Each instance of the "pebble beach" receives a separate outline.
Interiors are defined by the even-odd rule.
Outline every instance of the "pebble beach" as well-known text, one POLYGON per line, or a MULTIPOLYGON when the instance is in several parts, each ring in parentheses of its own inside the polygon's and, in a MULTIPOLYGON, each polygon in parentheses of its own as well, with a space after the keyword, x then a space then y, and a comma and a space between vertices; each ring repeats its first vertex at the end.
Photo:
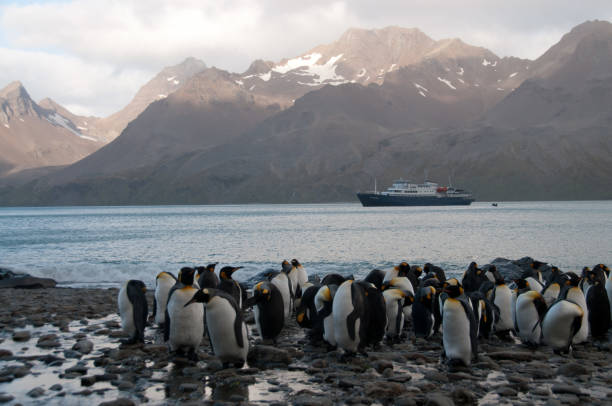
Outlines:
MULTIPOLYGON (((608 339, 575 346, 570 356, 557 356, 548 347, 530 349, 514 341, 503 341, 496 337, 479 341, 479 359, 469 368, 450 369, 441 359, 442 343, 440 334, 424 341, 410 336, 404 342, 390 346, 385 344, 347 361, 341 361, 339 352, 311 345, 302 329, 293 320, 284 328, 275 347, 261 342, 249 312, 250 351, 247 365, 241 369, 222 369, 221 362, 212 355, 208 341, 204 339, 198 353, 198 363, 169 355, 160 330, 148 326, 145 345, 121 345, 122 332, 116 306, 118 289, 53 288, 49 289, 0 289, 0 402, 4 404, 98 404, 119 405, 142 404, 220 404, 224 403, 317 405, 346 404, 449 405, 574 405, 579 404, 612 405, 612 342, 608 339)), ((149 310, 152 305, 152 294, 148 292, 149 310)))

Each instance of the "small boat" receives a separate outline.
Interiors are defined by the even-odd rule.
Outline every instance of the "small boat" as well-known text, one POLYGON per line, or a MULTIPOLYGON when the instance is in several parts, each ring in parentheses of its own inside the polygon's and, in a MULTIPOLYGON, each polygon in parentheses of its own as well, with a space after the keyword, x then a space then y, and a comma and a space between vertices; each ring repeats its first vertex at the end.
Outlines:
POLYGON ((393 182, 392 186, 385 191, 380 192, 376 191, 376 186, 374 191, 356 193, 364 207, 381 206, 426 206, 449 205, 469 205, 475 200, 470 192, 462 189, 458 189, 451 187, 441 186, 434 182, 426 181, 422 184, 410 183, 408 180, 400 179, 393 182))
POLYGON ((493 208, 494 207, 498 207, 498 204, 496 203, 492 203, 493 208))

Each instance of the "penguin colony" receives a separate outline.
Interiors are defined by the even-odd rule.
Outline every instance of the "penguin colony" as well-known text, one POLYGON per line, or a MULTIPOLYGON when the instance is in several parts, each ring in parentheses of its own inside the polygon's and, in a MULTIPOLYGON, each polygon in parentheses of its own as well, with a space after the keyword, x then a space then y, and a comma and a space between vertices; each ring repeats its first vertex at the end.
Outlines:
MULTIPOLYGON (((242 366, 247 360, 249 337, 242 311, 252 307, 257 331, 263 340, 275 343, 290 317, 294 317, 313 344, 341 350, 343 358, 366 353, 367 348, 376 348, 384 341, 390 346, 412 335, 425 339, 441 333, 443 345, 442 358, 450 365, 469 365, 478 358, 478 341, 488 339, 492 334, 508 339, 515 337, 528 347, 550 346, 555 353, 569 353, 573 345, 604 337, 611 325, 612 301, 612 276, 608 267, 602 264, 583 268, 581 275, 547 267, 546 278, 541 270, 545 264, 534 260, 519 279, 507 281, 493 264, 480 268, 475 262, 470 263, 461 279, 447 278, 444 269, 427 262, 423 267, 411 266, 405 261, 388 270, 374 269, 362 280, 333 273, 320 277, 310 277, 297 259, 282 262, 280 270, 264 272, 252 288, 252 295, 248 297, 246 287, 232 278, 232 274, 243 267, 224 266, 216 275, 214 263, 205 267, 181 268, 177 277, 162 271, 156 278, 152 322, 164 330, 164 338, 171 353, 182 354, 197 361, 197 350, 204 337, 208 336, 212 350, 225 366, 242 366)), ((143 342, 147 313, 144 282, 129 280, 120 290, 118 300, 123 329, 131 337, 126 343, 143 342)))

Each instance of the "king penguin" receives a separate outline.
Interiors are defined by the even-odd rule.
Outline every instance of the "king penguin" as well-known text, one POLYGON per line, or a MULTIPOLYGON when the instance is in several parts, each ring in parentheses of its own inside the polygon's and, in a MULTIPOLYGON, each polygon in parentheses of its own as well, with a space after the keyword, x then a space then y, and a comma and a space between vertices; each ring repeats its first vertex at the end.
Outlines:
POLYGON ((576 334, 580 329, 584 315, 580 306, 571 301, 565 299, 567 292, 571 287, 569 285, 565 285, 562 290, 560 299, 553 303, 546 313, 542 321, 542 341, 547 345, 551 347, 556 354, 569 352, 573 340, 576 334))
POLYGON ((505 283, 504 279, 494 266, 491 266, 487 273, 492 275, 494 279, 494 288, 490 290, 487 295, 487 299, 499 309, 499 319, 495 324, 494 329, 496 334, 503 336, 507 336, 514 327, 514 323, 512 307, 513 303, 513 297, 512 292, 505 283))
POLYGON ((160 272, 156 278, 156 284, 154 298, 153 315, 154 322, 161 327, 165 321, 165 314, 168 297, 170 291, 177 281, 175 276, 168 272, 160 272))
POLYGON ((548 282, 542 290, 541 293, 548 307, 549 307, 556 301, 559 296, 561 289, 565 284, 568 279, 568 277, 564 274, 557 268, 553 267, 551 271, 551 274, 548 282))
POLYGON ((200 305, 195 305, 187 306, 195 294, 198 290, 193 286, 195 273, 195 269, 187 267, 183 267, 179 272, 178 281, 170 291, 166 311, 166 321, 164 327, 164 339, 169 345, 171 352, 175 352, 180 354, 186 351, 189 359, 197 361, 197 356, 196 352, 201 342, 204 331, 204 308, 200 305))
POLYGON ((483 270, 479 268, 476 262, 471 262, 468 267, 468 268, 464 273, 462 278, 461 283, 465 290, 465 292, 469 292, 478 291, 483 282, 487 281, 488 279, 484 274, 483 270))
POLYGON ((139 280, 129 280, 121 288, 118 295, 118 302, 119 312, 121 319, 121 325, 124 333, 129 334, 130 339, 121 341, 125 344, 144 343, 144 333, 148 312, 148 307, 145 294, 146 288, 143 282, 139 280))
POLYGON ((516 301, 515 320, 515 329, 522 343, 531 347, 536 347, 540 344, 541 334, 541 323, 547 310, 547 307, 543 297, 539 292, 531 290, 519 295, 516 301))
POLYGON ((399 289, 391 288, 393 289, 387 289, 382 293, 385 300, 386 309, 387 325, 385 335, 388 342, 392 343, 396 343, 400 341, 400 336, 403 329, 405 318, 403 310, 404 302, 406 299, 406 293, 399 289))
POLYGON ((473 358, 477 358, 477 330, 476 321, 471 306, 464 295, 462 286, 457 283, 452 284, 445 284, 443 292, 440 298, 442 309, 442 323, 444 356, 448 361, 451 366, 458 363, 462 363, 466 366, 470 365, 473 358))
POLYGON ((352 355, 361 350, 365 339, 365 329, 363 328, 366 304, 365 297, 365 293, 360 285, 351 280, 347 280, 340 285, 334 297, 332 309, 333 327, 335 341, 338 347, 344 350, 346 354, 352 355))
POLYGON ((237 281, 232 278, 232 274, 236 271, 243 268, 242 266, 236 267, 230 266, 226 266, 221 269, 219 274, 220 278, 218 289, 224 291, 233 297, 239 308, 242 308, 242 289, 240 285, 237 281))
POLYGON ((436 289, 432 286, 427 286, 418 289, 412 308, 412 325, 416 337, 427 338, 431 337, 435 333, 434 328, 435 318, 434 313, 435 309, 434 308, 436 301, 436 289))
POLYGON ((284 325, 284 307, 281 293, 275 285, 268 281, 256 283, 253 289, 253 295, 248 302, 248 307, 254 305, 254 318, 258 332, 263 340, 271 340, 275 345, 278 336, 284 325))
POLYGON ((333 300, 338 287, 337 285, 322 285, 317 292, 314 301, 317 314, 315 326, 313 328, 313 335, 311 336, 311 340, 316 341, 320 331, 321 337, 327 344, 329 350, 336 347, 336 342, 334 330, 334 321, 332 313, 333 300))
MULTIPOLYGON (((298 260, 294 258, 290 261, 294 269, 295 268, 297 275, 297 288, 295 294, 295 298, 301 298, 303 293, 306 288, 306 285, 308 281, 308 274, 304 267, 298 260)), ((298 304, 296 301, 296 308, 298 304)))
POLYGON ((270 279, 271 283, 275 285, 281 293, 283 301, 285 321, 288 321, 291 315, 293 308, 293 294, 291 282, 288 276, 288 274, 293 267, 288 261, 284 260, 281 265, 281 271, 270 279))
POLYGON ((609 298, 604 285, 606 279, 604 274, 598 274, 594 269, 587 274, 587 277, 590 281, 591 287, 587 290, 586 300, 588 311, 588 318, 591 334, 593 338, 602 338, 606 336, 607 332, 611 325, 610 321, 611 317, 610 312, 609 298))
POLYGON ((197 275, 197 280, 199 288, 218 288, 220 282, 218 277, 215 272, 215 268, 218 263, 212 263, 204 267, 196 267, 197 275))
POLYGON ((580 288, 580 278, 573 272, 566 273, 568 278, 565 291, 560 294, 560 298, 565 299, 577 305, 581 308, 583 315, 580 328, 573 338, 572 344, 578 344, 586 342, 588 340, 589 332, 588 309, 585 296, 583 292, 580 288))
MULTIPOLYGON (((243 366, 246 361, 248 350, 248 341, 247 328, 243 318, 242 311, 238 306, 233 297, 225 292, 218 289, 214 289, 204 288, 197 291, 192 297, 184 306, 188 308, 190 304, 197 302, 204 303, 206 310, 206 322, 214 354, 220 359, 224 367, 229 367, 231 363, 232 365, 239 368, 243 366)), ((202 306, 190 306, 200 308, 202 306)))

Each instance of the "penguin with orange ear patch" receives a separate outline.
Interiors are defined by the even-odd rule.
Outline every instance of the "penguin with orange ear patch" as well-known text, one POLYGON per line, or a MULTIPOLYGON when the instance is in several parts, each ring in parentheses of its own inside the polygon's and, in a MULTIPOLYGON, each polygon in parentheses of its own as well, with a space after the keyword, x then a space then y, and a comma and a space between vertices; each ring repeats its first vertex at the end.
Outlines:
POLYGON ((256 283, 253 289, 253 296, 247 302, 247 306, 254 306, 254 317, 257 329, 260 335, 263 340, 271 340, 274 344, 284 325, 284 305, 281 293, 277 287, 268 281, 256 283))

